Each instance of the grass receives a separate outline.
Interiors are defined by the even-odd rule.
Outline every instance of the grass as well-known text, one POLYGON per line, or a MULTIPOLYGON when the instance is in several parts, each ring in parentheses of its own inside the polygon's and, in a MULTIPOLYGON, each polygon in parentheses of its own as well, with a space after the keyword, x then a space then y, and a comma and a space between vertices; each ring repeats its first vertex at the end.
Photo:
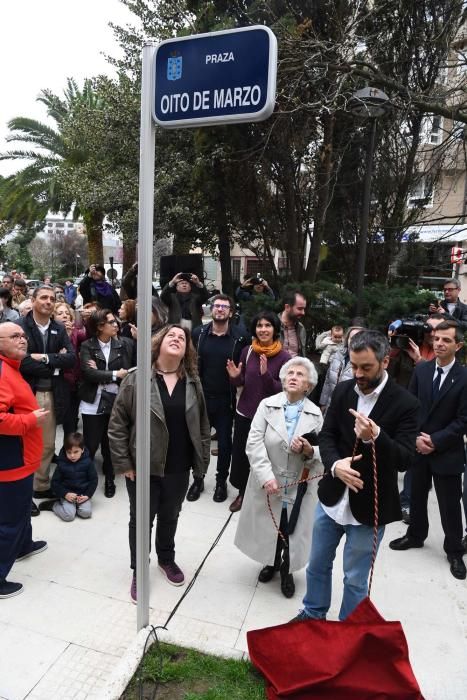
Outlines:
POLYGON ((155 645, 151 647, 141 663, 121 700, 136 700, 140 698, 160 700, 264 700, 264 680, 249 662, 212 656, 194 650, 166 644, 155 645), (154 696, 156 681, 159 681, 159 686, 154 696))

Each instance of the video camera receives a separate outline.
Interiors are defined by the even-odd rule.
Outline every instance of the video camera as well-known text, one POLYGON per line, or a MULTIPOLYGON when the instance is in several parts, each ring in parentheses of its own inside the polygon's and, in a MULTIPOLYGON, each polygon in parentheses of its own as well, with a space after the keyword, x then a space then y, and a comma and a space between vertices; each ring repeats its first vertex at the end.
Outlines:
POLYGON ((192 280, 192 274, 190 273, 184 273, 184 272, 179 274, 179 280, 184 280, 188 282, 191 282, 192 280))
POLYGON ((389 326, 389 331, 394 332, 390 339, 390 345, 401 350, 406 350, 410 348, 409 338, 418 345, 421 345, 424 339, 424 335, 431 332, 431 326, 427 324, 424 316, 418 315, 413 318, 399 319, 393 322, 389 326))
POLYGON ((256 278, 255 284, 261 284, 265 281, 264 280, 260 273, 257 273, 256 278))

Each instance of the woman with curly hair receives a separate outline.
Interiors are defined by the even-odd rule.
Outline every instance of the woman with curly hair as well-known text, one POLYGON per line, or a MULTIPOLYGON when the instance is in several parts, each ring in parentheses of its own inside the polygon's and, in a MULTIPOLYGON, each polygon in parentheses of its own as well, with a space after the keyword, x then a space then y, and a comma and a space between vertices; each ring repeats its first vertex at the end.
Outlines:
MULTIPOLYGON (((150 532, 157 513, 155 544, 159 568, 171 584, 176 586, 183 585, 185 576, 175 561, 175 537, 179 514, 188 489, 190 469, 199 477, 203 477, 208 468, 210 456, 210 430, 204 397, 198 375, 196 354, 188 331, 177 324, 170 324, 161 329, 152 339, 151 418, 150 489, 150 532)), ((134 603, 137 599, 136 578, 136 370, 129 373, 122 383, 113 407, 108 431, 114 469, 125 475, 130 507, 129 535, 130 551, 130 565, 133 572, 130 594, 134 603)))

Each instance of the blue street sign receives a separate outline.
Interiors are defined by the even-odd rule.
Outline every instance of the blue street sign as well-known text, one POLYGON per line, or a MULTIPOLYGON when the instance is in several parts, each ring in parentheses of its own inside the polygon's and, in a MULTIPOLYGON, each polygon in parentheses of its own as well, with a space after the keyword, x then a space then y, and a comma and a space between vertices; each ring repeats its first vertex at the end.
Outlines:
POLYGON ((171 39, 160 43, 155 51, 154 64, 155 98, 153 108, 153 117, 156 123, 164 127, 199 126, 220 123, 226 124, 240 122, 264 120, 272 114, 275 103, 277 60, 277 39, 269 28, 261 25, 244 28, 171 39))

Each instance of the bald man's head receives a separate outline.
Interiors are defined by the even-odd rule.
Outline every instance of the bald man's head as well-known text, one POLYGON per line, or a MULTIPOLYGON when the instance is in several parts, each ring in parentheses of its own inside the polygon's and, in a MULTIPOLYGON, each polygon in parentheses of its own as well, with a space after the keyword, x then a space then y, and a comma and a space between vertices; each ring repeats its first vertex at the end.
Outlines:
POLYGON ((6 322, 1 324, 0 325, 0 354, 5 357, 20 361, 26 356, 28 343, 26 334, 25 333, 21 326, 11 322, 6 322))

